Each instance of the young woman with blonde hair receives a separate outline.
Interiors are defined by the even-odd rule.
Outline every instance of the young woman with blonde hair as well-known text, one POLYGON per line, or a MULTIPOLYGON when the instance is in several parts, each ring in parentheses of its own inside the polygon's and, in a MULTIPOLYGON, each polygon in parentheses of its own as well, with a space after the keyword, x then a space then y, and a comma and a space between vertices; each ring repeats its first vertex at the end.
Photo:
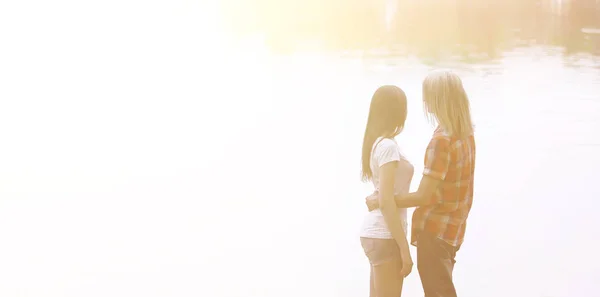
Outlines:
MULTIPOLYGON (((426 149, 423 176, 417 192, 395 196, 396 206, 400 208, 417 207, 412 217, 411 243, 417 247, 417 267, 426 297, 453 297, 457 296, 452 277, 456 254, 463 242, 466 228, 466 222, 473 200, 473 194, 476 150, 469 101, 459 76, 448 70, 439 70, 428 74, 423 83, 423 102, 426 115, 437 127, 426 149)), ((367 198, 368 209, 378 208, 378 202, 373 195, 367 198)))

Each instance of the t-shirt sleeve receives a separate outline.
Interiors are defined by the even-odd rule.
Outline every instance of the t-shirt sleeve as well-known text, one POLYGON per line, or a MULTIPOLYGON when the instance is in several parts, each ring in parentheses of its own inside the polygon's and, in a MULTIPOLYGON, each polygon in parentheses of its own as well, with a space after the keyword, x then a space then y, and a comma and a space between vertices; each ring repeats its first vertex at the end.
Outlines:
POLYGON ((376 146, 375 151, 374 157, 378 167, 380 167, 387 163, 395 161, 400 161, 401 157, 400 151, 398 145, 393 141, 388 139, 384 139, 376 146))
POLYGON ((448 172, 450 161, 450 144, 449 140, 442 137, 434 137, 430 142, 427 148, 425 158, 424 169, 423 174, 432 178, 440 180, 444 180, 448 172))

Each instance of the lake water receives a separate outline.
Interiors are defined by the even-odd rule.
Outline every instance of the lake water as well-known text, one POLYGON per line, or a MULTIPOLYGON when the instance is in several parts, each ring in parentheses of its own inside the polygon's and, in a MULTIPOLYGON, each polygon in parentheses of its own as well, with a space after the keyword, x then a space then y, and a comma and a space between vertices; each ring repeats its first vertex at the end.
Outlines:
MULTIPOLYGON (((272 54, 258 42, 228 43, 199 28, 208 21, 192 17, 192 2, 167 9, 152 3, 131 21, 137 6, 123 6, 120 10, 76 17, 85 26, 70 26, 69 19, 39 27, 27 27, 27 20, 10 19, 24 26, 19 34, 5 36, 21 42, 6 51, 0 117, 2 146, 0 164, 0 296, 188 296, 233 297, 306 296, 368 296, 368 264, 357 237, 365 210, 364 197, 373 189, 360 181, 360 148, 371 94, 381 84, 396 84, 405 90, 410 104, 406 129, 397 139, 415 166, 414 190, 422 171, 423 153, 433 129, 424 119, 420 95, 421 81, 432 68, 446 67, 460 73, 471 101, 478 145, 475 199, 464 244, 457 256, 455 279, 459 296, 594 296, 599 289, 600 261, 596 249, 600 190, 595 186, 600 160, 600 59, 587 53, 564 56, 561 48, 535 45, 506 50, 497 59, 466 63, 450 58, 425 63, 410 55, 336 53, 305 49, 289 55, 272 54)), ((423 296, 416 269, 405 281, 404 296, 423 296)), ((40 10, 32 15, 40 24, 48 15, 40 10)), ((60 16, 60 6, 51 11, 60 16)))

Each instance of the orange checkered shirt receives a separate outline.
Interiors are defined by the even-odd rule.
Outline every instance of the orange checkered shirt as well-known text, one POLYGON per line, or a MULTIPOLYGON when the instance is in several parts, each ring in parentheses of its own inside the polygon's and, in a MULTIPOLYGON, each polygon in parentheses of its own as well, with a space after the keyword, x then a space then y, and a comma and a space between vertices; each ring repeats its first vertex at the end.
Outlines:
POLYGON ((425 231, 443 240, 453 246, 457 247, 463 244, 467 218, 472 205, 473 195, 475 159, 476 151, 474 136, 472 135, 464 139, 458 139, 447 135, 438 126, 426 150, 423 174, 442 181, 440 186, 430 199, 430 205, 418 207, 413 214, 412 220, 411 243, 416 246, 418 233, 425 231))

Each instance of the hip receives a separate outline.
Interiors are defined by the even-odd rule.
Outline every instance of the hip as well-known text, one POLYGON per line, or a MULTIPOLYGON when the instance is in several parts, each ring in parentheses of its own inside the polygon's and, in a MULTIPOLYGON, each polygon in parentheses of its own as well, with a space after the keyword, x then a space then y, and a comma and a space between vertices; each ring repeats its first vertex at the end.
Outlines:
POLYGON ((372 266, 376 266, 392 261, 396 261, 401 266, 401 252, 399 247, 397 243, 394 239, 387 239, 369 238, 361 237, 360 240, 364 251, 369 261, 372 266))

